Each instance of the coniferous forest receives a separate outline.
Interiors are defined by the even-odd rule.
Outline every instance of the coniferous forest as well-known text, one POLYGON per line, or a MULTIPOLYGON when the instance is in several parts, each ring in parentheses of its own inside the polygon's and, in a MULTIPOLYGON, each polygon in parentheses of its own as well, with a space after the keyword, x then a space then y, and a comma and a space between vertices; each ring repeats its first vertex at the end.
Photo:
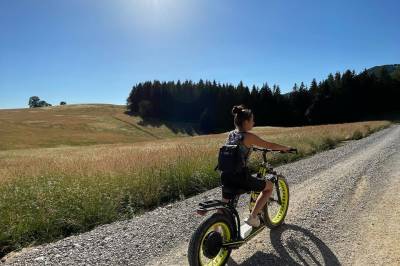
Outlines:
POLYGON ((129 113, 139 115, 144 118, 155 118, 160 120, 198 123, 201 131, 205 133, 214 133, 228 130, 233 128, 231 109, 233 105, 242 104, 254 111, 256 126, 295 126, 358 121, 382 116, 388 113, 394 113, 400 111, 400 65, 387 65, 369 69, 357 74, 353 71, 348 70, 342 73, 329 74, 326 79, 319 82, 313 79, 309 87, 302 83, 294 85, 291 92, 282 95, 279 85, 275 85, 271 87, 266 83, 260 88, 255 86, 249 87, 241 82, 237 85, 216 83, 216 81, 177 81, 161 82, 156 80, 135 84, 127 100, 127 108, 129 113))

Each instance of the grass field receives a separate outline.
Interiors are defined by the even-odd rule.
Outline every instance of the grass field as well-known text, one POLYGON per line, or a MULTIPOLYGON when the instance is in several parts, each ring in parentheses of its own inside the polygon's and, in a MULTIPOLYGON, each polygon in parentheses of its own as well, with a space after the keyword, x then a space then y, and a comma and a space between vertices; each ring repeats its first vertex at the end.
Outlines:
MULTIPOLYGON (((181 199, 219 185, 218 173, 214 171, 218 147, 226 137, 226 133, 212 135, 144 141, 128 144, 117 144, 71 147, 27 149, 0 151, 0 257, 7 252, 26 246, 52 241, 75 233, 87 231, 96 226, 117 220, 129 218, 138 213, 168 202, 181 199)), ((276 156, 270 159, 275 165, 297 159, 336 146, 340 141, 361 138, 390 124, 384 120, 357 123, 286 128, 259 127, 252 130, 267 140, 299 148, 299 154, 276 156)), ((260 158, 255 154, 251 157, 252 166, 256 165, 260 158)))
POLYGON ((33 108, 0 110, 0 150, 69 146, 80 146, 98 144, 129 143, 140 141, 186 136, 196 134, 192 124, 186 123, 168 123, 164 124, 154 123, 150 124, 144 123, 140 117, 125 115, 126 106, 103 104, 88 104, 86 105, 71 105, 37 108, 33 108))

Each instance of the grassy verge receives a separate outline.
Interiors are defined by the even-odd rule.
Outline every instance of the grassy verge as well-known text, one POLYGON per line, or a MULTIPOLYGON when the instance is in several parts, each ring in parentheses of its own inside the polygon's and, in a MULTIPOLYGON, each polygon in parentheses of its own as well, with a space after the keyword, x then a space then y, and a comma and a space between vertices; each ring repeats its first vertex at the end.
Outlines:
MULTIPOLYGON (((88 147, 67 147, 59 148, 4 151, 0 152, 0 257, 10 251, 23 247, 51 241, 76 233, 87 231, 98 225, 112 222, 116 220, 129 218, 138 213, 162 204, 187 197, 219 185, 218 173, 213 171, 216 161, 218 146, 227 138, 225 134, 189 137, 131 144, 103 145, 88 147)), ((255 133, 270 141, 299 148, 299 154, 274 156, 270 159, 274 165, 292 161, 334 147, 343 140, 358 139, 390 125, 386 120, 356 123, 288 128, 259 127, 254 129, 255 133)), ((253 164, 260 160, 255 156, 251 159, 253 164)))

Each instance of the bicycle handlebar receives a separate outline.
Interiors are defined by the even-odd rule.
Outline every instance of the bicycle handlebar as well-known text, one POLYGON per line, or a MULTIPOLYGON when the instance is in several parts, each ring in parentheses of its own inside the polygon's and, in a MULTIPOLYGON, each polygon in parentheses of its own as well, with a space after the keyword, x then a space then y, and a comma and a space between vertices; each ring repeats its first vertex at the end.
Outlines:
POLYGON ((268 152, 272 152, 289 153, 296 153, 297 155, 298 151, 296 148, 292 148, 288 151, 274 150, 273 149, 261 148, 253 147, 252 150, 255 151, 259 151, 267 153, 268 152))

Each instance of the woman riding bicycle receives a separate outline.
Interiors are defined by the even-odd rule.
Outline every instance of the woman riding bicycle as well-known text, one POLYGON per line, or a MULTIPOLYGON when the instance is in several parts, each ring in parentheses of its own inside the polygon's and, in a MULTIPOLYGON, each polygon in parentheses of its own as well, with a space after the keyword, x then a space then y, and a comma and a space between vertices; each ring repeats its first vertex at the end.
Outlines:
MULTIPOLYGON (((265 141, 256 135, 250 132, 254 125, 254 116, 251 110, 246 108, 242 105, 232 107, 232 112, 234 119, 235 130, 230 131, 226 143, 232 145, 239 145, 240 152, 245 166, 240 173, 234 174, 223 172, 221 174, 221 181, 223 186, 250 191, 254 191, 261 192, 250 215, 245 221, 249 226, 258 227, 260 224, 260 220, 258 214, 264 206, 272 193, 273 183, 270 181, 252 176, 250 174, 247 167, 247 162, 253 146, 256 146, 286 152, 292 148, 265 141)), ((223 193, 223 201, 228 202, 228 196, 223 193)))

